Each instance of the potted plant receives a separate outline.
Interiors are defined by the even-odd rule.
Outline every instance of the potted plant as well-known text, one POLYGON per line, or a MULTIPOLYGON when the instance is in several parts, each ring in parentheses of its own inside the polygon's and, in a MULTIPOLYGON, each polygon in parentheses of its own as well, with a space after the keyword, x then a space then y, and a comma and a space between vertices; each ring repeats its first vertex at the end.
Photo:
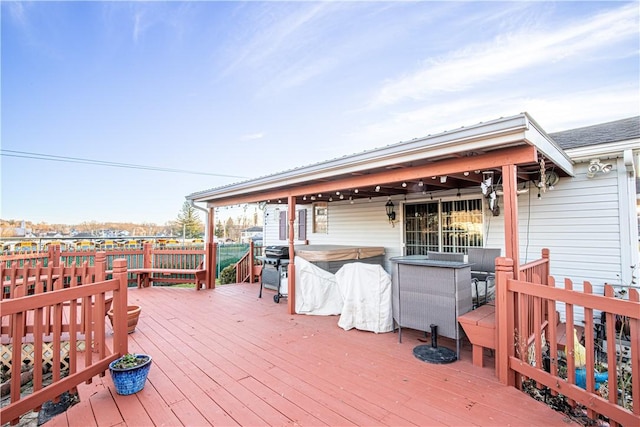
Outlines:
MULTIPOLYGON (((134 332, 137 325, 139 316, 141 312, 141 307, 136 305, 128 305, 127 308, 127 329, 128 333, 134 332)), ((114 309, 112 308, 106 312, 112 325, 113 323, 114 309)))
POLYGON ((109 368, 114 385, 118 394, 123 395, 128 395, 136 393, 144 387, 152 361, 152 356, 144 354, 133 354, 129 353, 113 361, 109 364, 109 368))

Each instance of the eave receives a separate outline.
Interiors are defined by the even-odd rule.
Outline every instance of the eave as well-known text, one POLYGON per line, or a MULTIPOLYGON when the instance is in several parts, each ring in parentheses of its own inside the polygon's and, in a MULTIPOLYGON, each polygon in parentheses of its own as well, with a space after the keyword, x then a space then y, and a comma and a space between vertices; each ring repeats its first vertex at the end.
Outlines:
POLYGON ((211 207, 254 202, 339 190, 348 191, 355 197, 367 197, 403 193, 411 190, 401 184, 412 180, 414 185, 421 179, 428 185, 439 183, 427 182, 427 178, 446 175, 451 177, 450 185, 439 185, 441 189, 478 185, 482 176, 479 171, 494 170, 498 173, 503 165, 514 164, 524 169, 521 181, 530 179, 539 169, 539 155, 544 156, 547 165, 563 176, 573 175, 572 161, 553 142, 527 114, 518 115, 392 145, 271 175, 188 195, 186 199, 198 202, 205 202, 211 207), (374 192, 370 185, 384 185, 384 192, 374 192))

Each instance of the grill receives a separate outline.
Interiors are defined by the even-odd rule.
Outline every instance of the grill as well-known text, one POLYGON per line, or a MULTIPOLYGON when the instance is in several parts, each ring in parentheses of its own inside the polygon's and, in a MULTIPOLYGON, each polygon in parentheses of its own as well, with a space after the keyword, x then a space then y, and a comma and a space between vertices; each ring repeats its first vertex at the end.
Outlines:
POLYGON ((287 281, 287 270, 289 262, 289 246, 267 246, 265 249, 265 256, 258 257, 263 263, 261 285, 259 297, 262 297, 262 289, 264 287, 278 291, 274 297, 274 301, 278 304, 280 297, 286 297, 286 295, 280 293, 280 287, 283 280, 287 281))

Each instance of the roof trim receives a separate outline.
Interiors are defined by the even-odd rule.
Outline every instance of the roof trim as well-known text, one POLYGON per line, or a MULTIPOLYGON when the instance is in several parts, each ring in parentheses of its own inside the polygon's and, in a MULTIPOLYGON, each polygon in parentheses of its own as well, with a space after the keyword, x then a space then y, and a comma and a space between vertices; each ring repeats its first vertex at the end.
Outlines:
POLYGON ((383 168, 402 162, 407 163, 418 160, 432 159, 437 160, 457 153, 485 151, 525 144, 533 146, 546 157, 554 162, 569 175, 573 175, 573 167, 571 161, 553 141, 527 113, 520 114, 437 134, 398 143, 360 153, 301 167, 278 173, 187 195, 185 199, 197 202, 204 202, 243 195, 249 190, 253 193, 269 191, 283 187, 304 183, 313 180, 329 179, 341 174, 364 172, 376 168, 383 168))

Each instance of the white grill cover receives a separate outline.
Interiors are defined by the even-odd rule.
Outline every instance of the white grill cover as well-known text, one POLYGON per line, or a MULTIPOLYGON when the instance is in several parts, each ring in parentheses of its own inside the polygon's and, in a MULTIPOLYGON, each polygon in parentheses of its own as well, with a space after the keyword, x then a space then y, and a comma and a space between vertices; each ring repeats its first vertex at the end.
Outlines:
POLYGON ((391 277, 381 266, 356 262, 344 265, 335 275, 344 302, 338 326, 346 330, 354 328, 379 333, 393 331, 393 325, 391 291, 391 277))
POLYGON ((295 304, 296 313, 300 314, 327 315, 337 315, 341 313, 343 304, 343 300, 337 285, 335 276, 331 273, 316 266, 300 257, 295 256, 295 279, 296 283, 295 304))

